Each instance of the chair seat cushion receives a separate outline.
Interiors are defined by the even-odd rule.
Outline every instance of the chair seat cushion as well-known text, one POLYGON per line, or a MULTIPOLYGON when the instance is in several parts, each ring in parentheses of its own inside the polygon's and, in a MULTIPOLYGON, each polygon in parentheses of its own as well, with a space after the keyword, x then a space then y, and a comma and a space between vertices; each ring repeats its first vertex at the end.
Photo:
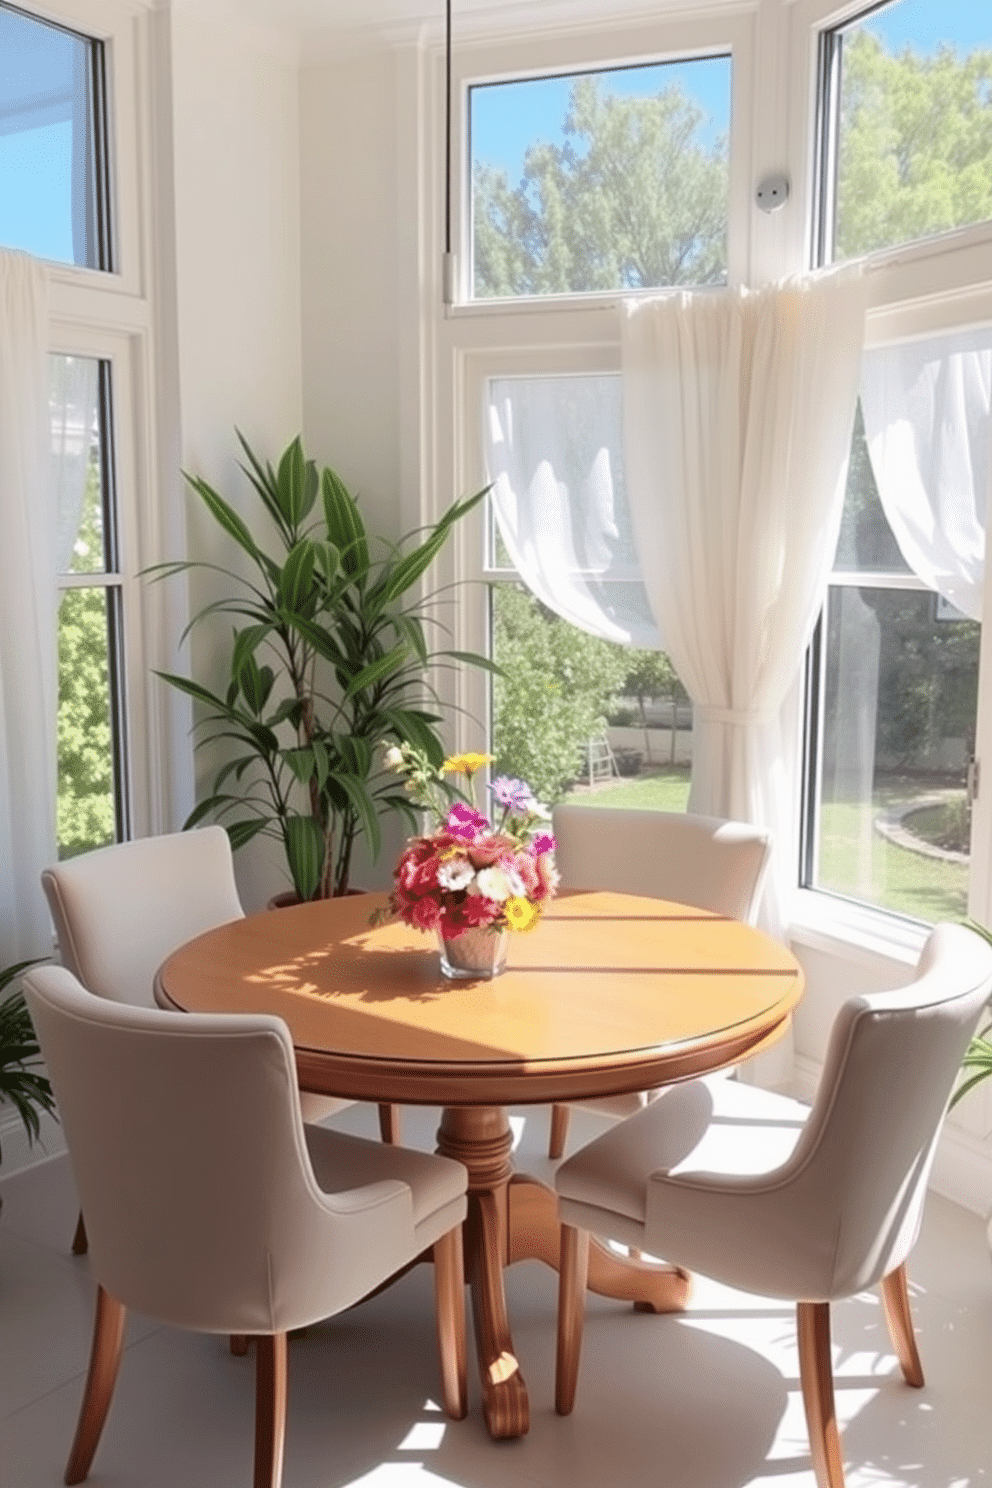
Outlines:
POLYGON ((308 1151, 318 1184, 327 1194, 342 1193, 378 1182, 400 1181, 411 1190, 415 1233, 426 1247, 465 1217, 468 1174, 463 1164, 445 1157, 399 1146, 369 1140, 319 1126, 306 1125, 304 1129, 308 1151))
POLYGON ((791 1155, 809 1112, 799 1101, 737 1081, 717 1078, 691 1081, 665 1089, 640 1111, 606 1132, 559 1166, 554 1180, 560 1199, 616 1213, 643 1225, 646 1220, 646 1194, 649 1178, 655 1174, 683 1175, 691 1170, 749 1176, 774 1170, 791 1155))

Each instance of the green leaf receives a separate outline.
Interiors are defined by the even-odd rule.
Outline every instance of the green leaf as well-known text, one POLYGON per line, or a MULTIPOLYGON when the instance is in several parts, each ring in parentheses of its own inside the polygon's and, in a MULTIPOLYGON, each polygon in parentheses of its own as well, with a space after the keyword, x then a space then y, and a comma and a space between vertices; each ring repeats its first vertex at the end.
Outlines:
POLYGON ((255 818, 242 819, 238 822, 227 824, 226 828, 233 852, 238 850, 255 837, 266 830, 270 823, 270 818, 255 818))
POLYGON ((369 567, 369 558, 366 533, 357 504, 338 475, 331 468, 325 468, 322 475, 322 493, 328 536, 340 552, 342 566, 346 572, 355 577, 366 574, 369 567))
POLYGON ((354 776, 343 773, 336 779, 346 795, 353 811, 360 822, 366 839, 370 856, 373 862, 377 860, 381 847, 381 830, 374 803, 363 782, 354 776))
POLYGON ((310 816, 293 816, 285 819, 282 824, 287 860, 296 890, 301 900, 309 900, 315 897, 321 882, 325 853, 324 837, 317 822, 310 816))
POLYGON ((349 680, 345 692, 346 699, 352 698, 361 691, 374 685, 397 670, 406 659, 408 653, 405 644, 399 646, 365 666, 349 680))
POLYGON ((211 487, 205 481, 186 475, 186 479, 199 496, 216 521, 238 545, 257 562, 260 558, 259 551, 248 527, 234 509, 211 487))
POLYGON ((315 546, 311 540, 303 538, 292 548, 283 567, 279 588, 279 603, 283 611, 295 614, 306 614, 308 610, 312 611, 316 598, 313 588, 315 561, 315 546))
POLYGON ((302 747, 285 750, 281 757, 298 781, 304 785, 309 782, 315 771, 315 762, 313 749, 309 747, 302 747))
POLYGON ((307 462, 304 455, 301 438, 297 436, 285 450, 280 460, 277 474, 276 489, 279 506, 288 526, 295 532, 308 509, 307 500, 309 494, 311 508, 316 491, 308 477, 307 462))

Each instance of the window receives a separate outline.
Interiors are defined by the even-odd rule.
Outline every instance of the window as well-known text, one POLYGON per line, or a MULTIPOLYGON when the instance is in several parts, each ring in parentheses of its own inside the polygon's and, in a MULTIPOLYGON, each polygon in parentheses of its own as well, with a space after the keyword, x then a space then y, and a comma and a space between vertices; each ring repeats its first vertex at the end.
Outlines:
POLYGON ((835 30, 825 32, 822 41, 824 154, 835 161, 835 176, 828 188, 820 248, 821 261, 839 260, 898 245, 992 218, 992 12, 986 4, 933 0, 899 0, 866 13, 835 30))
POLYGON ((722 284, 727 280, 728 142, 731 86, 731 58, 723 56, 604 71, 474 85, 469 92, 472 189, 472 295, 477 298, 626 291, 675 284, 722 284))
POLYGON ((32 0, 14 6, 0 2, 0 243, 48 261, 50 319, 49 400, 53 488, 57 507, 58 709, 57 846, 63 857, 127 836, 171 828, 183 813, 174 806, 169 730, 177 726, 177 717, 150 692, 151 667, 173 663, 181 623, 159 591, 151 595, 139 571, 170 548, 163 535, 174 518, 156 498, 156 444, 160 434, 151 410, 157 379, 149 269, 143 249, 155 241, 150 198, 138 185, 153 174, 138 145, 150 151, 153 133, 149 99, 140 91, 137 50, 149 41, 150 18, 118 0, 50 0, 43 15, 31 14, 32 0))
MULTIPOLYGON (((971 801, 968 770, 975 753, 981 628, 909 568, 883 510, 860 405, 855 428, 842 531, 819 640, 823 713, 818 770, 818 829, 807 867, 809 885, 924 921, 963 918, 968 910, 971 801)), ((884 433, 874 441, 881 478, 893 484, 889 499, 897 501, 913 480, 911 470, 884 468, 884 433)), ((920 472, 925 483, 939 457, 918 428, 914 448, 935 460, 920 472)), ((944 455, 945 469, 959 462, 967 430, 962 427, 944 455)), ((978 468, 979 504, 984 515, 986 469, 978 468)), ((946 361, 929 362, 936 384, 946 372, 946 361)), ((961 526, 954 522, 951 535, 961 538, 961 526)))
POLYGON ((639 571, 625 495, 620 376, 614 372, 487 378, 484 385, 487 472, 493 483, 489 504, 487 579, 490 585, 490 653, 503 670, 493 685, 492 745, 500 771, 525 778, 542 798, 553 802, 566 792, 577 804, 625 804, 679 811, 685 807, 689 783, 691 707, 667 658, 656 649, 657 633, 639 571))
POLYGON ((106 112, 103 44, 0 4, 0 180, 0 244, 27 251, 40 258, 96 269, 112 268, 106 147, 106 112))
POLYGON ((57 829, 59 857, 67 857, 129 836, 125 735, 122 585, 114 463, 111 369, 110 361, 58 355, 50 357, 52 458, 58 510, 59 668, 57 829))
POLYGON ((839 545, 825 609, 810 655, 801 883, 885 912, 927 922, 982 912, 988 898, 987 867, 971 855, 991 806, 977 787, 982 746, 983 568, 992 422, 992 341, 987 224, 992 217, 992 32, 987 6, 902 0, 858 14, 820 36, 819 177, 814 202, 814 255, 820 263, 886 250, 886 257, 869 260, 873 301, 839 545), (962 257, 973 239, 984 258, 977 272, 962 257), (967 240, 937 235, 969 226, 967 240), (934 238, 924 260, 912 244, 934 238))

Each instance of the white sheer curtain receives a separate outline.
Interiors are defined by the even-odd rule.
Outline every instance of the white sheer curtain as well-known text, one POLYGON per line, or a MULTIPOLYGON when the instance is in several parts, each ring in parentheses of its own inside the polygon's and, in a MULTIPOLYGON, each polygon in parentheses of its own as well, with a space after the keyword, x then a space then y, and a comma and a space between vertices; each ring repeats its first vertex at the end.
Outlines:
POLYGON ((51 928, 38 876, 55 855, 57 669, 55 603, 55 514, 49 486, 48 375, 48 287, 43 266, 23 254, 0 250, 0 507, 3 519, 3 581, 0 585, 0 950, 5 962, 51 951, 51 928))
POLYGON ((864 296, 860 279, 849 272, 794 280, 754 292, 678 293, 626 304, 623 331, 624 415, 628 491, 641 568, 665 647, 695 705, 690 810, 764 824, 775 833, 776 851, 762 918, 767 929, 780 934, 789 917, 789 899, 795 879, 796 761, 798 686, 804 652, 823 599, 838 537, 863 344, 864 296))
POLYGON ((906 562, 916 574, 972 620, 981 620, 985 546, 985 523, 992 463, 990 456, 992 397, 992 333, 988 328, 875 349, 865 355, 862 379, 862 407, 871 462, 884 511, 906 562))
POLYGON ((495 512, 510 563, 536 597, 551 610, 580 629, 613 642, 656 648, 660 643, 638 567, 624 488, 621 379, 616 373, 495 378, 488 385, 486 416, 486 460, 495 512))

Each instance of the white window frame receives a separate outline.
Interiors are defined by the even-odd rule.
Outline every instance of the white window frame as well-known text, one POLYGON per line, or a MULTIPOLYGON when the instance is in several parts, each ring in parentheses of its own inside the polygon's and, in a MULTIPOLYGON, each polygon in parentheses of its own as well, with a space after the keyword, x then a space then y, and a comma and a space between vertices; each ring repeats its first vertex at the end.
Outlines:
MULTIPOLYGON (((868 306, 866 348, 992 324, 992 222, 983 222, 869 254, 858 260, 867 276, 868 306)), ((797 82, 791 129, 801 130, 807 143, 797 184, 804 207, 803 233, 806 265, 813 262, 816 212, 814 170, 817 120, 820 34, 862 16, 873 7, 864 0, 849 0, 841 5, 825 0, 795 0, 790 72, 797 82)), ((881 908, 846 901, 829 892, 806 889, 797 894, 795 932, 808 943, 832 950, 839 942, 906 961, 915 960, 927 930, 881 908)), ((988 924, 992 915, 992 789, 987 781, 974 806, 969 881, 968 913, 988 924)), ((992 761, 992 582, 985 583, 976 726, 976 759, 992 761)), ((862 582, 871 585, 874 575, 863 575, 862 582)))
POLYGON ((164 512, 160 494, 156 405, 159 383, 153 271, 153 64, 150 34, 158 19, 149 0, 17 0, 17 10, 104 43, 113 269, 105 270, 49 263, 50 352, 96 358, 111 363, 118 533, 120 546, 124 667, 122 680, 127 762, 124 781, 131 835, 140 836, 175 828, 192 781, 191 759, 176 756, 177 725, 150 669, 172 665, 178 628, 175 595, 139 576, 143 567, 175 549, 175 515, 164 512))

